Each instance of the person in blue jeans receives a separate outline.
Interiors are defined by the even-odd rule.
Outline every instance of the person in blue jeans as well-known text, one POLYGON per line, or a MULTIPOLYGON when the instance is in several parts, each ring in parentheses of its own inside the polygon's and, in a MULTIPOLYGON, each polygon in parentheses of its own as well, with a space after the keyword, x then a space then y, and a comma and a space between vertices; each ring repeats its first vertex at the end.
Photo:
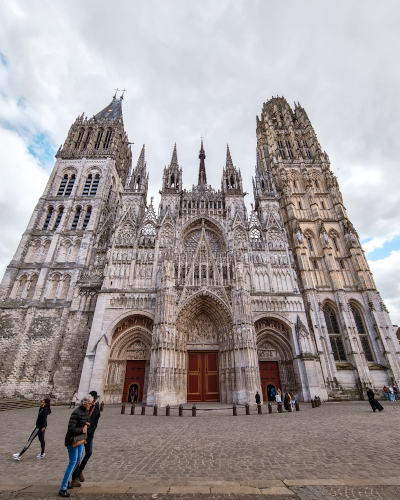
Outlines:
POLYGON ((89 410, 94 397, 89 395, 81 399, 80 406, 73 411, 69 420, 67 433, 65 439, 65 445, 67 449, 69 457, 69 461, 59 491, 59 496, 64 497, 71 497, 66 488, 71 488, 73 487, 68 485, 72 474, 77 464, 80 462, 83 450, 83 444, 75 447, 72 446, 72 441, 73 437, 87 434, 88 425, 90 425, 89 421, 89 410))

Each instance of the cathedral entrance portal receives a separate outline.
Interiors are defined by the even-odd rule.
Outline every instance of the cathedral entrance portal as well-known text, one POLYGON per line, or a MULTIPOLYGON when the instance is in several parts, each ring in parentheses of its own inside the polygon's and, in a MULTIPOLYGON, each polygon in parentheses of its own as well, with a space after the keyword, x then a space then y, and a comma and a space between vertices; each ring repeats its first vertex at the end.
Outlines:
POLYGON ((127 361, 124 386, 122 401, 130 402, 134 403, 134 398, 138 402, 142 401, 144 382, 145 376, 146 360, 134 361, 130 360, 127 361), (137 392, 137 400, 132 393, 132 389, 137 392))
POLYGON ((218 352, 188 352, 188 387, 187 402, 219 402, 218 363, 218 352))
POLYGON ((259 361, 260 369, 261 384, 263 396, 264 401, 274 401, 277 390, 280 389, 280 381, 279 376, 278 361, 259 361))

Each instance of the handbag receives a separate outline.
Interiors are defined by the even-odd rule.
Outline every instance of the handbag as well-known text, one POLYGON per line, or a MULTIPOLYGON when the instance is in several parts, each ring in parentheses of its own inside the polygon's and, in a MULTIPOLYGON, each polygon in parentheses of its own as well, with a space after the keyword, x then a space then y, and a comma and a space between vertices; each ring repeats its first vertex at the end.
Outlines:
POLYGON ((82 435, 75 436, 71 438, 71 446, 74 448, 83 444, 86 444, 87 440, 87 434, 80 434, 82 435))

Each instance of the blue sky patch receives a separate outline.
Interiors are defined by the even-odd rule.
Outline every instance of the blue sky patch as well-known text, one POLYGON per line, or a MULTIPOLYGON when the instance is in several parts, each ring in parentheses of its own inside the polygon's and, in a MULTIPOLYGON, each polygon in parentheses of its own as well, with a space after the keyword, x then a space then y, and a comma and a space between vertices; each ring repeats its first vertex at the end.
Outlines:
POLYGON ((46 133, 40 133, 33 136, 33 141, 28 147, 29 153, 39 160, 40 165, 47 170, 53 168, 54 162, 54 156, 57 150, 55 144, 51 141, 46 133))
MULTIPOLYGON (((373 251, 367 254, 366 255, 368 260, 375 261, 383 259, 389 257, 392 251, 400 249, 400 235, 398 235, 391 240, 385 243, 381 248, 377 248, 373 251)), ((372 238, 370 238, 361 242, 364 244, 368 241, 371 241, 372 238)))
POLYGON ((8 67, 7 59, 1 52, 0 54, 0 64, 6 67, 8 67))

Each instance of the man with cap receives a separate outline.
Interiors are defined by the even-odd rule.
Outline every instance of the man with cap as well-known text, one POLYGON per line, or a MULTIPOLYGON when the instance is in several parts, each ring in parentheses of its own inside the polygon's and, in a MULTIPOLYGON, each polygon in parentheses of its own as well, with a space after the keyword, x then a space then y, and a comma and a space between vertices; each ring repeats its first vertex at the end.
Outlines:
POLYGON ((93 398, 92 407, 90 408, 89 415, 89 422, 90 424, 87 429, 87 441, 85 445, 85 455, 80 464, 77 465, 72 476, 72 480, 71 484, 73 487, 77 487, 81 486, 81 482, 86 481, 83 475, 83 471, 86 465, 92 454, 93 448, 93 440, 95 431, 97 427, 100 416, 99 397, 96 391, 92 391, 89 393, 93 398))

